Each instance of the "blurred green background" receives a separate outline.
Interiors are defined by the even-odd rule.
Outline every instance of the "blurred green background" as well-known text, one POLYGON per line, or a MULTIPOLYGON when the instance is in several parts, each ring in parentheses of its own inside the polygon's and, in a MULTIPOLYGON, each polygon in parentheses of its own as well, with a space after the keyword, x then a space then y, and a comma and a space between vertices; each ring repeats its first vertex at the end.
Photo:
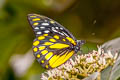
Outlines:
POLYGON ((33 57, 31 49, 32 45, 32 42, 35 37, 33 33, 32 29, 28 23, 27 18, 27 14, 32 13, 41 14, 49 17, 57 21, 68 29, 77 39, 86 40, 86 44, 83 46, 85 50, 89 51, 91 49, 96 49, 96 45, 100 45, 107 41, 108 41, 115 38, 120 37, 120 0, 0 0, 0 51, 0 80, 40 80, 40 74, 45 71, 38 63, 35 59, 34 61, 34 55, 33 57))

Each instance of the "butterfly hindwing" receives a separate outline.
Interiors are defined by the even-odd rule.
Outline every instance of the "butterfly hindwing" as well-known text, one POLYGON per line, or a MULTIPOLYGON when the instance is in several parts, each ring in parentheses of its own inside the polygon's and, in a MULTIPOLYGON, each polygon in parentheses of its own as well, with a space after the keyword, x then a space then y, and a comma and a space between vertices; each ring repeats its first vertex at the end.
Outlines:
POLYGON ((37 60, 43 67, 48 69, 57 67, 64 63, 75 53, 74 48, 75 45, 76 47, 76 40, 70 32, 58 23, 46 17, 40 15, 34 14, 29 14, 28 17, 29 22, 33 29, 35 33, 36 37, 33 42, 33 51, 35 56, 37 60))

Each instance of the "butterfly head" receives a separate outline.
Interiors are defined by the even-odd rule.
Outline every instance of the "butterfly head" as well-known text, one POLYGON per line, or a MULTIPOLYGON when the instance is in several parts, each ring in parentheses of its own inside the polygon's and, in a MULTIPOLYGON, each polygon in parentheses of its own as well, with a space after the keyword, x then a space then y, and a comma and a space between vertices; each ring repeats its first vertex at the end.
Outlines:
POLYGON ((77 40, 77 45, 75 46, 75 50, 76 52, 80 51, 81 44, 82 45, 86 42, 83 40, 77 40))

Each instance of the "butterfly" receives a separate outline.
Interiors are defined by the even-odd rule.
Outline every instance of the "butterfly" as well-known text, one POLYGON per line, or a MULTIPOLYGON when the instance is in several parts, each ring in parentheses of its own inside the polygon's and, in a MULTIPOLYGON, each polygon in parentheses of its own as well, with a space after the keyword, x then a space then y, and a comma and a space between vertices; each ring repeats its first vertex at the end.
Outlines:
POLYGON ((57 22, 47 17, 41 15, 35 14, 28 14, 28 20, 34 32, 36 37, 35 38, 33 42, 33 47, 32 47, 34 55, 35 56, 37 60, 42 66, 43 67, 47 69, 52 69, 57 67, 61 65, 62 64, 63 64, 73 56, 73 54, 77 53, 80 49, 80 46, 85 42, 82 40, 76 40, 76 38, 65 28, 57 22))

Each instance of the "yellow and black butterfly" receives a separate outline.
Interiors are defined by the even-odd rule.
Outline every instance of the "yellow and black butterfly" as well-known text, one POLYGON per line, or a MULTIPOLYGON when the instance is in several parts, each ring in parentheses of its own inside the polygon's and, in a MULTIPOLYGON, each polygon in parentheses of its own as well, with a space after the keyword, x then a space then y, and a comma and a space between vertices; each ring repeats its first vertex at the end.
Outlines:
POLYGON ((65 28, 61 25, 55 21, 47 17, 41 15, 35 14, 28 14, 28 20, 33 29, 34 33, 35 33, 36 37, 33 42, 33 49, 34 55, 39 63, 45 68, 47 69, 51 69, 59 66, 67 61, 73 54, 78 52, 80 49, 80 45, 84 43, 84 41, 80 40, 76 40, 74 36, 65 28))

